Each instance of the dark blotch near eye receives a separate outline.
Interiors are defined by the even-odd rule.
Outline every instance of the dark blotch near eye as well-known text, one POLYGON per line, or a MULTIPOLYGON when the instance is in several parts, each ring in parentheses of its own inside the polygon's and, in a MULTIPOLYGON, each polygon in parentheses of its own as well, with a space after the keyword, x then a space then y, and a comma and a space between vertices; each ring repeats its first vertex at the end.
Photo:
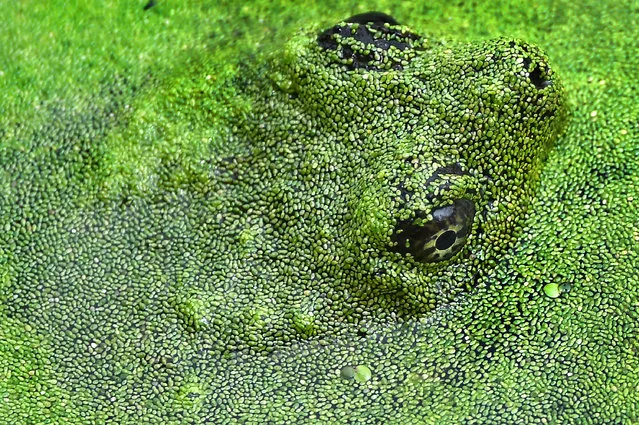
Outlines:
POLYGON ((443 175, 458 175, 460 176, 468 174, 462 170, 460 163, 454 163, 438 168, 428 179, 425 184, 428 185, 440 178, 443 175))
MULTIPOLYGON (((450 181, 442 176, 452 175, 461 176, 469 174, 463 171, 459 163, 453 163, 448 165, 441 167, 434 171, 432 175, 425 181, 423 188, 425 190, 429 190, 431 184, 443 178, 443 184, 438 185, 439 191, 445 191, 450 189, 450 181)), ((403 183, 399 183, 398 188, 400 192, 400 199, 404 202, 413 195, 412 191, 409 191, 405 188, 403 183)), ((432 201, 436 198, 435 190, 431 190, 426 196, 428 200, 432 201)), ((412 159, 408 159, 406 163, 410 163, 412 159)))
POLYGON ((466 242, 471 229, 475 213, 474 203, 468 199, 458 199, 451 205, 435 209, 431 214, 434 219, 424 224, 415 224, 417 220, 405 220, 398 222, 391 238, 393 244, 391 251, 406 254, 411 254, 415 260, 426 263, 443 261, 452 257, 462 249, 466 242))

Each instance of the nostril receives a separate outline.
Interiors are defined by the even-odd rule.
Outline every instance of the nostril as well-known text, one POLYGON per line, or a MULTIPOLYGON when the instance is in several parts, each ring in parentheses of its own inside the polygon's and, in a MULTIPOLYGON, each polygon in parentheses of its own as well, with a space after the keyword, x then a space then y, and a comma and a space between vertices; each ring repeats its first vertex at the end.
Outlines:
MULTIPOLYGON (((529 72, 529 79, 534 86, 538 89, 541 90, 551 85, 552 85, 552 80, 544 78, 546 73, 544 72, 542 75, 542 69, 539 63, 533 71, 529 72)), ((527 57, 523 59, 523 64, 525 69, 529 70, 532 60, 527 57)))
MULTIPOLYGON (((540 90, 546 88, 552 84, 552 80, 544 78, 546 73, 544 72, 542 76, 542 67, 538 64, 533 71, 529 72, 529 79, 536 88, 540 90)), ((532 65, 532 60, 526 57, 523 60, 524 69, 529 70, 531 63, 532 65)))
POLYGON ((529 73, 529 78, 531 82, 536 88, 540 90, 552 85, 552 80, 546 79, 542 76, 542 73, 540 67, 536 67, 533 71, 529 73))

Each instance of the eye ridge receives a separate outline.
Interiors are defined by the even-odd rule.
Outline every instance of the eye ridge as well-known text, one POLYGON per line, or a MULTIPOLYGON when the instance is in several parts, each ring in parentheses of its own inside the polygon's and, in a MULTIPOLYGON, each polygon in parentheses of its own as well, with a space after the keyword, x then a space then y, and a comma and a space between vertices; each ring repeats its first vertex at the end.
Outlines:
MULTIPOLYGON (((467 176, 470 174, 464 171, 459 163, 456 162, 436 169, 428 179, 424 182, 423 189, 426 190, 435 182, 444 176, 467 176)), ((405 203, 413 195, 413 191, 408 190, 403 182, 399 182, 396 187, 398 191, 398 198, 400 201, 405 203)), ((441 191, 445 191, 451 189, 451 182, 447 180, 440 184, 438 188, 441 191)), ((425 198, 430 201, 434 201, 436 196, 434 193, 428 193, 425 198)), ((471 193, 472 189, 468 192, 471 193)))
POLYGON ((391 251, 410 255, 417 261, 425 263, 434 263, 450 259, 462 249, 466 242, 471 229, 475 213, 474 203, 465 197, 454 201, 452 205, 438 208, 432 211, 432 220, 424 224, 416 224, 416 219, 398 221, 391 237, 392 246, 390 247, 391 251))

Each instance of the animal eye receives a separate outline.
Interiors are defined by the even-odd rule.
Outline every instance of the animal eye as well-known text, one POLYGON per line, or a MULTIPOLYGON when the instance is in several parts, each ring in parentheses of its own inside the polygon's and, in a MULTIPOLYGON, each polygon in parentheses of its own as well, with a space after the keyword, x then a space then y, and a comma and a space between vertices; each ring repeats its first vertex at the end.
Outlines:
POLYGON ((391 251, 412 255, 418 262, 431 263, 443 261, 452 257, 462 249, 466 242, 471 229, 475 213, 475 208, 473 202, 467 199, 458 199, 451 205, 433 210, 431 214, 433 218, 430 222, 416 224, 416 220, 409 220, 401 221, 396 225, 391 239, 393 243, 391 251))

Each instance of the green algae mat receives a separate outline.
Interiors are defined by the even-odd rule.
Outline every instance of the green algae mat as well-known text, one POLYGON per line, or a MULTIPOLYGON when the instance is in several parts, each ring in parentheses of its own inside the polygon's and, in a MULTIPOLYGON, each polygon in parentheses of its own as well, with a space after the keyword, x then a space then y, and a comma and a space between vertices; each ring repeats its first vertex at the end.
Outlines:
POLYGON ((639 2, 518 1, 476 2, 277 3, 189 2, 1 2, 0 30, 0 424, 639 424, 639 29, 639 2))

